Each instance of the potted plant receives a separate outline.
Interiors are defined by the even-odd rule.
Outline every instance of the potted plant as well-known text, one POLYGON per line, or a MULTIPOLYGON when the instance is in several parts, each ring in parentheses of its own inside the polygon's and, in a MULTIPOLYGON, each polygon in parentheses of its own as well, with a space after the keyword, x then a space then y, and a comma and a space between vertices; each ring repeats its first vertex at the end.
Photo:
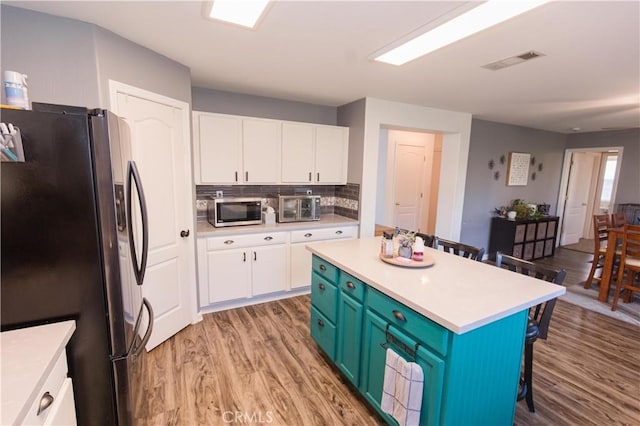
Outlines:
POLYGON ((415 232, 410 231, 406 231, 399 234, 398 237, 399 248, 398 249, 398 256, 411 259, 412 255, 412 247, 415 241, 416 236, 415 232))

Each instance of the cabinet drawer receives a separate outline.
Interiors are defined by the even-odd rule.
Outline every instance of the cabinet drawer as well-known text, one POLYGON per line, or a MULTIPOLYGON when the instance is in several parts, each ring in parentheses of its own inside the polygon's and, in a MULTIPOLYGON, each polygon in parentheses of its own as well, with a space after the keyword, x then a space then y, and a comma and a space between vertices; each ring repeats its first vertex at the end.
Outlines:
POLYGON ((337 298, 338 290, 336 286, 321 276, 314 272, 312 275, 312 279, 311 300, 313 305, 327 317, 330 321, 335 322, 336 320, 337 306, 337 298))
POLYGON ((333 265, 318 257, 314 255, 312 261, 312 270, 316 272, 321 276, 325 277, 326 279, 335 284, 337 282, 338 274, 338 269, 333 265))
POLYGON ((59 397, 59 394, 63 383, 67 375, 67 364, 66 353, 63 351, 56 361, 48 377, 46 378, 42 387, 37 393, 35 399, 31 404, 23 423, 29 425, 42 425, 49 414, 53 405, 59 397), (38 410, 42 397, 47 393, 53 398, 53 402, 48 408, 44 410, 38 415, 38 410))
POLYGON ((346 226, 342 227, 319 228, 291 231, 291 243, 301 242, 305 242, 354 237, 355 235, 355 226, 346 226))
POLYGON ((391 324, 416 338, 421 344, 425 344, 444 356, 447 352, 447 347, 449 335, 449 331, 430 320, 398 302, 373 289, 371 287, 367 293, 367 304, 369 308, 375 311, 391 324))
POLYGON ((350 295, 355 299, 361 302, 365 301, 364 300, 365 286, 363 282, 349 274, 343 271, 340 271, 339 284, 339 288, 346 293, 350 295))
POLYGON ((335 360, 336 344, 336 326, 332 323, 316 309, 312 305, 311 309, 310 332, 312 337, 327 355, 333 360, 335 360))
POLYGON ((215 237, 207 238, 207 250, 222 250, 269 245, 288 243, 288 233, 284 232, 274 232, 270 233, 252 234, 215 237))

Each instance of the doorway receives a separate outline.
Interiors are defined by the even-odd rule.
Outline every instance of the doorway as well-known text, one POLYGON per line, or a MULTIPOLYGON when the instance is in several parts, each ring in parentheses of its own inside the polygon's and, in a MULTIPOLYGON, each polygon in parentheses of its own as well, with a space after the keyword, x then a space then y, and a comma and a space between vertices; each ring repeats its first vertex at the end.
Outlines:
POLYGON ((442 147, 442 135, 434 133, 388 129, 380 130, 380 143, 376 211, 376 224, 388 227, 414 230, 433 235, 435 230, 442 147))
POLYGON ((579 243, 583 240, 593 239, 593 215, 614 213, 615 197, 622 155, 622 147, 616 148, 596 148, 570 149, 566 151, 562 175, 560 194, 558 204, 558 210, 561 226, 558 244, 564 246, 579 243))

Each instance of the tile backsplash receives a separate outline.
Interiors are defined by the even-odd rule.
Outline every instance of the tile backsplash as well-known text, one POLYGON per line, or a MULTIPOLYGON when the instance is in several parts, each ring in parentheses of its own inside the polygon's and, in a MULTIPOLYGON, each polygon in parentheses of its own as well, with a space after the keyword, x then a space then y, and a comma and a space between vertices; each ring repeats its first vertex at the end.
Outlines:
POLYGON ((217 191, 222 191, 224 197, 250 197, 271 198, 278 195, 286 195, 307 194, 309 190, 314 195, 321 195, 321 214, 337 214, 358 220, 360 185, 349 183, 345 185, 315 185, 311 186, 279 185, 235 185, 231 186, 213 185, 196 185, 196 207, 198 220, 207 220, 207 200, 214 198, 217 191))

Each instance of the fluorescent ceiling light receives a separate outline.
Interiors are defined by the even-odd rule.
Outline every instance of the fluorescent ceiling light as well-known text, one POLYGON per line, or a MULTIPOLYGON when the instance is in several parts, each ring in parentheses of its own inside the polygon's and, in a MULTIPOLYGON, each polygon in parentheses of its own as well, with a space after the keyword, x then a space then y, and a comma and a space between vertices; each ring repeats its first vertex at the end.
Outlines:
POLYGON ((228 22, 250 28, 253 28, 269 3, 269 0, 214 0, 208 17, 228 22))
POLYGON ((375 60, 395 65, 401 65, 419 57, 425 55, 443 47, 535 8, 551 0, 490 0, 461 15, 375 58, 375 60))

